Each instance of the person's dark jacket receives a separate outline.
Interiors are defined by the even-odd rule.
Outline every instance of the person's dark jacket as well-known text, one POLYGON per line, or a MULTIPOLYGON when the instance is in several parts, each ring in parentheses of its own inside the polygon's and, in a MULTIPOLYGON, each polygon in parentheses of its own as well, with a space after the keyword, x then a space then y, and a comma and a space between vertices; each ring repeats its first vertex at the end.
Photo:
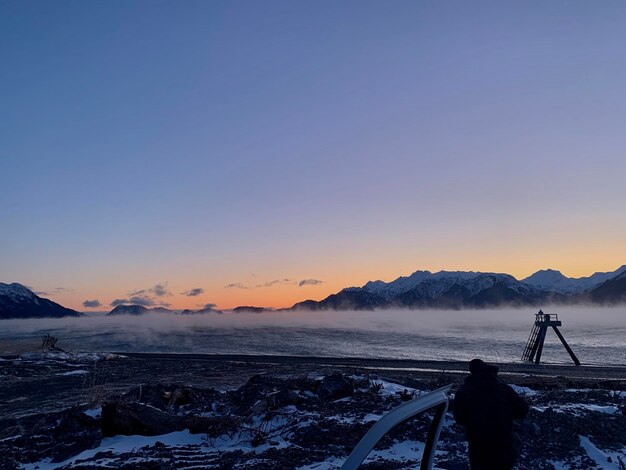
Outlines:
POLYGON ((503 470, 512 468, 517 457, 516 444, 512 429, 513 420, 523 418, 528 412, 528 404, 509 386, 505 384, 496 376, 498 369, 494 366, 486 366, 480 371, 469 376, 456 393, 453 406, 453 414, 456 421, 466 428, 469 450, 470 463, 473 470, 503 470))

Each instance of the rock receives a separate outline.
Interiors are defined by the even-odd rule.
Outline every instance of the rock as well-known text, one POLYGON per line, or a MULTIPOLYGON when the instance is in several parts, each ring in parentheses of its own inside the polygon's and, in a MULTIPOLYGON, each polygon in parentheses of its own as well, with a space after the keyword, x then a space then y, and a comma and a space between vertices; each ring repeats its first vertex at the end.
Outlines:
POLYGON ((239 420, 237 418, 229 416, 206 417, 191 415, 183 416, 180 425, 182 429, 188 429, 193 434, 204 433, 215 436, 228 432, 231 432, 239 424, 239 420))
POLYGON ((199 388, 173 384, 167 385, 163 384, 149 385, 138 386, 137 388, 118 397, 111 401, 138 402, 149 405, 163 411, 177 410, 181 406, 193 404, 194 408, 205 407, 210 407, 212 403, 220 399, 221 394, 212 388, 201 389, 199 388))
POLYGON ((300 397, 293 391, 289 389, 285 388, 277 392, 271 394, 267 396, 267 401, 270 407, 275 409, 290 405, 295 405, 301 402, 300 397))
POLYGON ((101 424, 102 436, 129 435, 144 435, 148 436, 165 434, 180 430, 180 425, 181 417, 169 414, 149 406, 137 404, 113 403, 104 403, 102 407, 101 424))
POLYGON ((63 413, 58 426, 54 428, 55 440, 57 444, 53 450, 54 456, 52 462, 60 462, 85 450, 93 448, 100 444, 101 438, 101 434, 98 428, 98 420, 90 416, 86 415, 83 411, 76 408, 72 408, 63 413))
POLYGON ((188 404, 191 402, 190 393, 188 389, 184 388, 177 388, 172 391, 164 392, 164 397, 168 402, 168 406, 180 406, 188 404))
POLYGON ((100 443, 101 437, 98 420, 84 414, 81 409, 74 407, 59 412, 35 414, 0 421, 0 457, 0 468, 11 468, 11 460, 22 462, 33 462, 41 460, 41 453, 45 451, 45 456, 51 459, 53 463, 60 462, 83 451, 96 447, 100 443))
POLYGON ((350 381, 340 373, 333 373, 333 374, 326 376, 321 382, 316 392, 322 400, 334 400, 351 396, 354 394, 354 387, 352 382, 350 381))
POLYGON ((193 433, 221 434, 230 430, 236 425, 236 420, 230 416, 210 417, 204 417, 191 415, 187 416, 181 416, 170 414, 150 406, 136 403, 129 403, 109 402, 102 405, 101 429, 103 436, 128 435, 137 435, 152 436, 165 434, 186 429, 193 433))

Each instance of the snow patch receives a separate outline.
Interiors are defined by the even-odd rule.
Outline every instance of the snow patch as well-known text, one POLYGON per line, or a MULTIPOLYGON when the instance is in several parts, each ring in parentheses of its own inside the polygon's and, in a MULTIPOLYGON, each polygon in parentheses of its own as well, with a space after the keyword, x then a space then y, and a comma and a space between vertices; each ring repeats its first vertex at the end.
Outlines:
POLYGON ((387 449, 381 450, 373 450, 364 461, 364 463, 374 462, 377 460, 382 459, 394 461, 421 460, 425 446, 425 443, 413 441, 403 441, 401 442, 397 442, 387 449))
POLYGON ((93 418, 101 418, 102 408, 100 407, 96 408, 90 409, 83 411, 83 413, 93 418))
POLYGON ((384 396, 397 396, 404 393, 412 393, 416 397, 424 394, 416 389, 395 383, 383 380, 373 380, 372 385, 380 387, 380 394, 384 396))
POLYGON ((539 394, 538 392, 529 388, 530 387, 519 386, 511 384, 510 387, 517 393, 521 395, 528 396, 535 396, 539 394))
POLYGON ((88 374, 89 372, 85 370, 74 370, 72 371, 71 371, 60 373, 55 374, 55 375, 60 376, 68 376, 81 375, 88 374))
POLYGON ((620 470, 618 457, 626 464, 626 446, 621 453, 608 451, 603 451, 599 449, 585 436, 579 436, 581 446, 590 458, 595 461, 598 467, 609 470, 615 469, 616 470, 620 470))
POLYGON ((549 408, 556 412, 563 413, 578 414, 584 411, 592 411, 610 414, 614 414, 620 411, 618 407, 610 405, 604 405, 606 406, 592 404, 578 403, 571 403, 573 404, 546 406, 533 406, 533 408, 541 412, 543 412, 549 408))
POLYGON ((157 442, 161 442, 167 446, 201 445, 204 444, 204 434, 192 434, 186 430, 158 436, 142 436, 138 435, 130 436, 118 436, 102 439, 101 444, 99 447, 85 451, 62 462, 58 463, 51 463, 49 458, 36 463, 23 465, 23 470, 52 470, 67 465, 71 464, 78 460, 91 458, 99 452, 111 451, 118 454, 129 452, 147 446, 153 446, 157 442))

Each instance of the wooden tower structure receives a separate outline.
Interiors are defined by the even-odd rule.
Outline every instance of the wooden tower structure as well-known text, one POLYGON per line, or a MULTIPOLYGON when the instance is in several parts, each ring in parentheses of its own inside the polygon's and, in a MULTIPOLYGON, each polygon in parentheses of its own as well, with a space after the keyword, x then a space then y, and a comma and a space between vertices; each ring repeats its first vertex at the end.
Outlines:
POLYGON ((544 343, 548 328, 552 327, 555 332, 572 359, 576 366, 582 365, 557 327, 563 325, 558 319, 558 314, 544 314, 541 309, 535 316, 535 321, 521 359, 539 364, 542 353, 544 343))

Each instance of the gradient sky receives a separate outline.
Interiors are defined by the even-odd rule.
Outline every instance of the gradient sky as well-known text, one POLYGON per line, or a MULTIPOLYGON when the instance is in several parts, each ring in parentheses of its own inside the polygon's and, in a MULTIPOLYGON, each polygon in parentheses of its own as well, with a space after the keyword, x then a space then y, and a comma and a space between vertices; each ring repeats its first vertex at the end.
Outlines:
POLYGON ((319 299, 346 286, 379 278, 387 281, 423 268, 507 272, 521 278, 548 266, 573 277, 614 270, 626 261, 626 5, 623 1, 427 2, 317 1, 313 2, 161 1, 1 1, 0 10, 0 281, 24 283, 69 307, 81 309, 83 300, 98 299, 106 310, 113 299, 127 299, 135 293, 178 308, 214 303, 222 309, 244 304, 280 307, 308 298, 319 299), (181 294, 195 288, 205 291, 192 297, 181 294))

